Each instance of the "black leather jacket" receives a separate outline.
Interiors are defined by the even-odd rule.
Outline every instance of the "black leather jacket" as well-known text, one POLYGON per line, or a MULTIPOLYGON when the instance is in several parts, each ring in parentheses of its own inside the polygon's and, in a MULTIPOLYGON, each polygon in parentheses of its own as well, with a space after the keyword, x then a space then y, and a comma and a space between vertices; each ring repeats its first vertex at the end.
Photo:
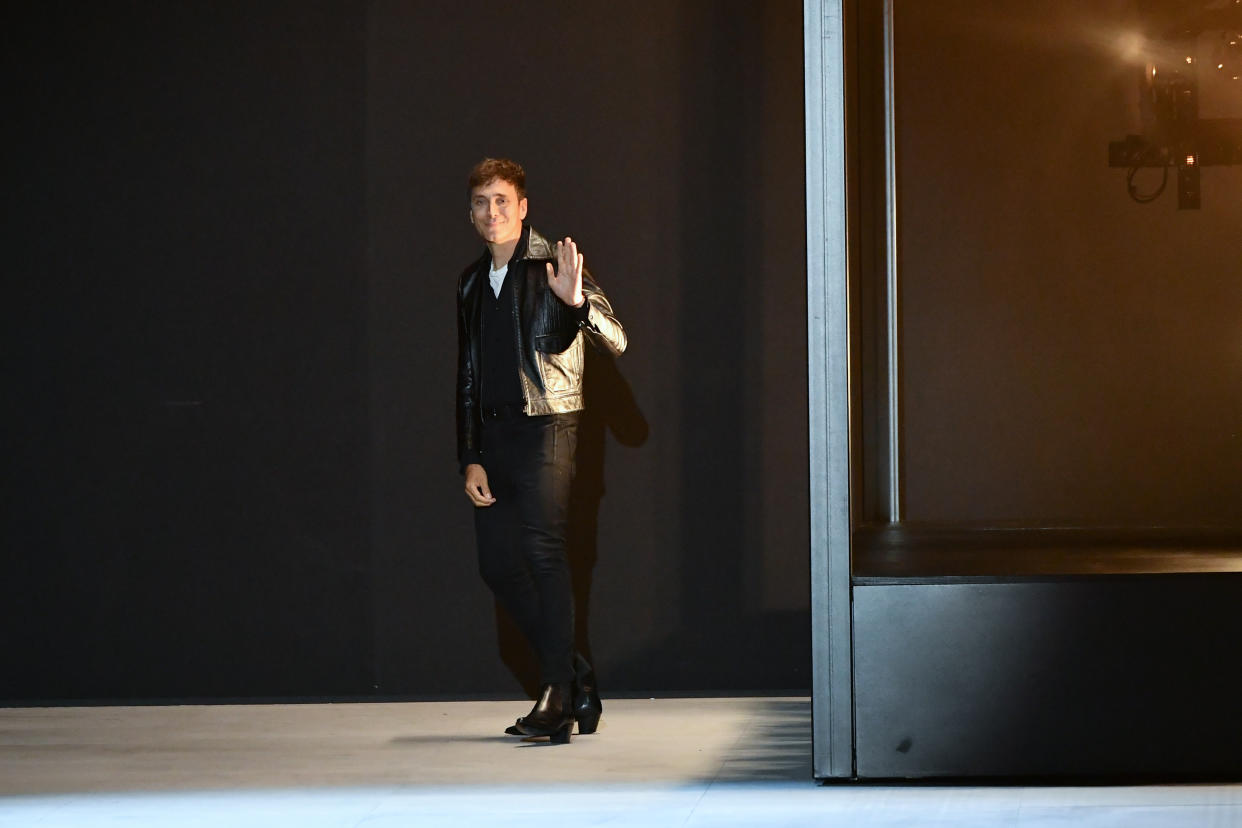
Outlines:
MULTIPOLYGON (((583 409, 584 338, 590 338, 594 344, 617 356, 626 349, 627 337, 605 296, 586 270, 583 276, 583 291, 589 308, 584 320, 579 312, 562 303, 547 284, 545 262, 556 264, 554 246, 527 225, 509 263, 508 279, 512 279, 518 358, 526 414, 533 416, 577 411, 583 409)), ((480 365, 482 312, 481 291, 491 289, 488 277, 491 261, 490 251, 486 253, 463 271, 458 280, 457 297, 458 323, 458 359, 456 405, 458 462, 462 470, 468 463, 481 463, 480 365)))

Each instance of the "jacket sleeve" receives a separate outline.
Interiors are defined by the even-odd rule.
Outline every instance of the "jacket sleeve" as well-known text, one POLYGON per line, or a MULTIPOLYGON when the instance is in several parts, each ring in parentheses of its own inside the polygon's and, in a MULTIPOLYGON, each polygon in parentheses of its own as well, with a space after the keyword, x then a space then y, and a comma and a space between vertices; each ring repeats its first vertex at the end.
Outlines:
POLYGON ((468 325, 465 316, 465 307, 461 280, 459 280, 457 292, 458 351, 457 364, 456 403, 457 455, 459 471, 463 473, 467 465, 481 462, 479 418, 475 409, 477 402, 476 369, 472 362, 468 325))
POLYGON ((623 327, 617 319, 609 302, 605 295, 588 271, 583 271, 583 293, 586 298, 585 308, 587 308, 585 318, 579 318, 579 325, 593 343, 615 356, 623 353, 627 347, 628 339, 623 327))

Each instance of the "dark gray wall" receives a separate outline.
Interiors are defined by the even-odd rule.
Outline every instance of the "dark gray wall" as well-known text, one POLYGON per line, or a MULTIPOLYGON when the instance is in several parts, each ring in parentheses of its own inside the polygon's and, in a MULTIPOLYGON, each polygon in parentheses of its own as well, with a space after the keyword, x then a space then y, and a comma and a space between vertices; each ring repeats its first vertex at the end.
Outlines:
POLYGON ((490 4, 355 3, 131 4, 90 11, 41 7, 6 26, 18 92, 13 114, 6 228, 11 288, 6 480, 3 698, 513 693, 529 668, 475 573, 470 517, 452 456, 453 277, 479 250, 465 220, 464 173, 484 153, 517 156, 530 170, 531 222, 546 233, 575 235, 630 331, 633 347, 619 362, 593 364, 575 542, 590 644, 606 688, 739 690, 807 687, 804 297, 800 13, 797 3, 652 3, 627 13, 547 2, 505 12, 490 4))
POLYGON ((808 685, 804 211, 802 189, 801 15, 797 3, 644 2, 623 12, 606 4, 498 6, 466 2, 430 12, 413 3, 373 3, 368 20, 368 211, 373 269, 370 290, 377 569, 390 575, 376 586, 381 688, 419 686, 457 693, 511 684, 496 653, 491 597, 477 579, 469 512, 451 454, 455 275, 481 251, 468 222, 463 173, 483 155, 510 154, 527 166, 531 224, 549 236, 573 235, 630 332, 631 348, 619 361, 593 366, 579 489, 586 494, 574 519, 580 608, 589 596, 589 644, 607 687, 750 689, 808 685))
MULTIPOLYGON (((1242 167, 1205 167, 1201 211, 1178 211, 1174 184, 1159 201, 1135 204, 1125 193, 1125 171, 1107 167, 1107 143, 1137 130, 1137 67, 1121 55, 1124 32, 1174 21, 1188 4, 1173 2, 1038 5, 955 0, 937 4, 897 3, 897 58, 902 300, 905 514, 910 521, 1128 526, 1237 524, 1242 507, 1242 343, 1238 322, 1242 288, 1242 167)), ((1205 77, 1202 88, 1203 117, 1242 117, 1242 86, 1205 77)), ((1145 189, 1160 179, 1150 170, 1138 179, 1145 189)))
POLYGON ((353 692, 370 674, 369 551, 366 542, 367 486, 362 181, 363 45, 360 17, 344 3, 169 4, 30 6, 6 22, 7 51, 17 89, 6 119, 9 136, 5 236, 12 346, 6 349, 6 502, 3 587, 5 658, 0 694, 11 697, 118 697, 353 692))

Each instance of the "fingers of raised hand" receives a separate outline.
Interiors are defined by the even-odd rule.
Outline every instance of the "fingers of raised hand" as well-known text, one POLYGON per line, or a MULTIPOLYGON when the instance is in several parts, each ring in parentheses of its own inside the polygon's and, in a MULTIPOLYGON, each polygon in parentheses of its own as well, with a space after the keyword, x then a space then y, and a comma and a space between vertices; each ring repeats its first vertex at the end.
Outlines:
POLYGON ((567 237, 562 241, 557 242, 557 256, 561 272, 570 275, 576 274, 582 267, 583 257, 579 252, 576 244, 571 237, 567 237))

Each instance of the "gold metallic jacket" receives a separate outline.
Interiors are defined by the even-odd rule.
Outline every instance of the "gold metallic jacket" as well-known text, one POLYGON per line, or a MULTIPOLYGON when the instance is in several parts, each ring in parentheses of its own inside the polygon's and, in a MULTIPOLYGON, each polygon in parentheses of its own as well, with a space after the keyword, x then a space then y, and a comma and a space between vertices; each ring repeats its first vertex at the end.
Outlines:
MULTIPOLYGON (((584 269, 583 290, 589 309, 585 320, 579 322, 580 312, 562 303, 547 284, 545 263, 556 265, 554 246, 527 226, 510 262, 508 274, 514 293, 514 328, 526 414, 531 416, 580 411, 583 407, 583 372, 585 339, 617 356, 627 347, 627 337, 602 290, 584 269)), ((489 290, 490 252, 485 254, 459 276, 457 294, 459 344, 456 400, 458 461, 462 469, 469 463, 482 462, 480 438, 482 423, 480 377, 482 290, 489 290)))

